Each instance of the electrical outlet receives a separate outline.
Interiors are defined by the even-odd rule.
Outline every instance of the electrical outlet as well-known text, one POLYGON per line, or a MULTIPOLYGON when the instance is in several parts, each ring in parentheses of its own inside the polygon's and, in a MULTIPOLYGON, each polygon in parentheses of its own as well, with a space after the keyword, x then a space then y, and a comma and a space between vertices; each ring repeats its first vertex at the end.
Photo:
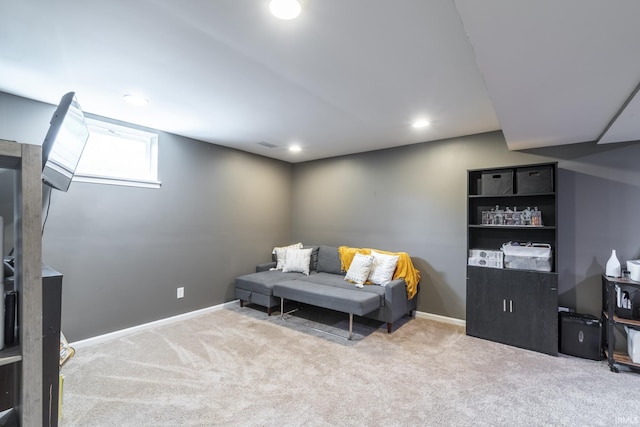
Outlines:
POLYGON ((177 299, 184 298, 184 287, 180 287, 178 288, 177 289, 177 299))

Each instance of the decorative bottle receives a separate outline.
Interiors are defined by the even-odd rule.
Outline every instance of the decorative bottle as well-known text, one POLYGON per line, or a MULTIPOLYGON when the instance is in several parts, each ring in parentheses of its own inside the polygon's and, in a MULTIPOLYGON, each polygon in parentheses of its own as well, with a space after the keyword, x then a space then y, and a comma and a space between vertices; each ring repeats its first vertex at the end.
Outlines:
POLYGON ((617 278, 621 277, 621 265, 617 257, 616 250, 614 249, 606 265, 605 276, 617 278))
POLYGON ((495 219, 496 225, 503 225, 505 224, 504 219, 504 211, 497 206, 496 207, 496 214, 495 219))

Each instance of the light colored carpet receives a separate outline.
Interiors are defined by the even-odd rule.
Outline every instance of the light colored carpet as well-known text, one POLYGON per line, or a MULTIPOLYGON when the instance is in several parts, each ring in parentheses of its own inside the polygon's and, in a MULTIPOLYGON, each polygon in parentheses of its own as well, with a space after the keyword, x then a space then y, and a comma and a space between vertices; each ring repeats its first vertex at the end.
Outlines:
MULTIPOLYGON (((387 334, 384 323, 369 321, 354 324, 354 341, 345 341, 312 331, 250 307, 232 307, 172 324, 160 326, 101 344, 81 348, 62 370, 65 378, 62 426, 202 426, 235 425, 262 426, 280 425, 293 426, 441 426, 526 426, 545 425, 588 426, 639 423, 640 374, 627 372, 611 373, 605 361, 598 362, 565 356, 553 357, 465 336, 463 328, 417 318, 404 318, 392 334, 387 334)), ((346 335, 348 324, 345 316, 308 307, 300 315, 325 322, 323 327, 346 335)))

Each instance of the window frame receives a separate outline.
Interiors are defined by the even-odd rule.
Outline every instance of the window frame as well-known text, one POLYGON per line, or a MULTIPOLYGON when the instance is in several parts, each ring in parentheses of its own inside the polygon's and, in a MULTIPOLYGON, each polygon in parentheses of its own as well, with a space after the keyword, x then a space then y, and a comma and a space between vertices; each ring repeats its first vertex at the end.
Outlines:
POLYGON ((85 117, 90 134, 87 144, 90 143, 92 133, 99 133, 109 135, 116 135, 126 140, 132 140, 145 143, 146 147, 146 163, 145 168, 149 169, 149 176, 133 178, 115 174, 106 174, 83 172, 79 168, 82 163, 82 157, 72 181, 92 183, 149 188, 161 188, 161 182, 158 178, 158 134, 128 126, 109 122, 101 119, 85 117))

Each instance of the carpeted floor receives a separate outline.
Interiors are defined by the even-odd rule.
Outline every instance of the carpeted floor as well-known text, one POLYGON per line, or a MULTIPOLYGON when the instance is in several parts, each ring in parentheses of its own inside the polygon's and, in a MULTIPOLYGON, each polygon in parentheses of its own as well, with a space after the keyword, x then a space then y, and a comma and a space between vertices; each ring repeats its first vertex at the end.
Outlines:
POLYGON ((321 321, 320 327, 346 336, 348 325, 346 315, 306 307, 297 319, 283 323, 279 316, 268 317, 257 307, 232 307, 172 324, 152 328, 101 344, 81 348, 62 370, 65 377, 62 426, 266 426, 275 425, 298 426, 444 426, 555 426, 640 425, 640 374, 628 372, 611 373, 605 361, 598 362, 565 356, 553 357, 465 336, 463 328, 422 319, 403 319, 392 334, 386 334, 386 324, 360 319, 354 323, 354 341, 346 341, 299 326, 306 318, 321 321))

